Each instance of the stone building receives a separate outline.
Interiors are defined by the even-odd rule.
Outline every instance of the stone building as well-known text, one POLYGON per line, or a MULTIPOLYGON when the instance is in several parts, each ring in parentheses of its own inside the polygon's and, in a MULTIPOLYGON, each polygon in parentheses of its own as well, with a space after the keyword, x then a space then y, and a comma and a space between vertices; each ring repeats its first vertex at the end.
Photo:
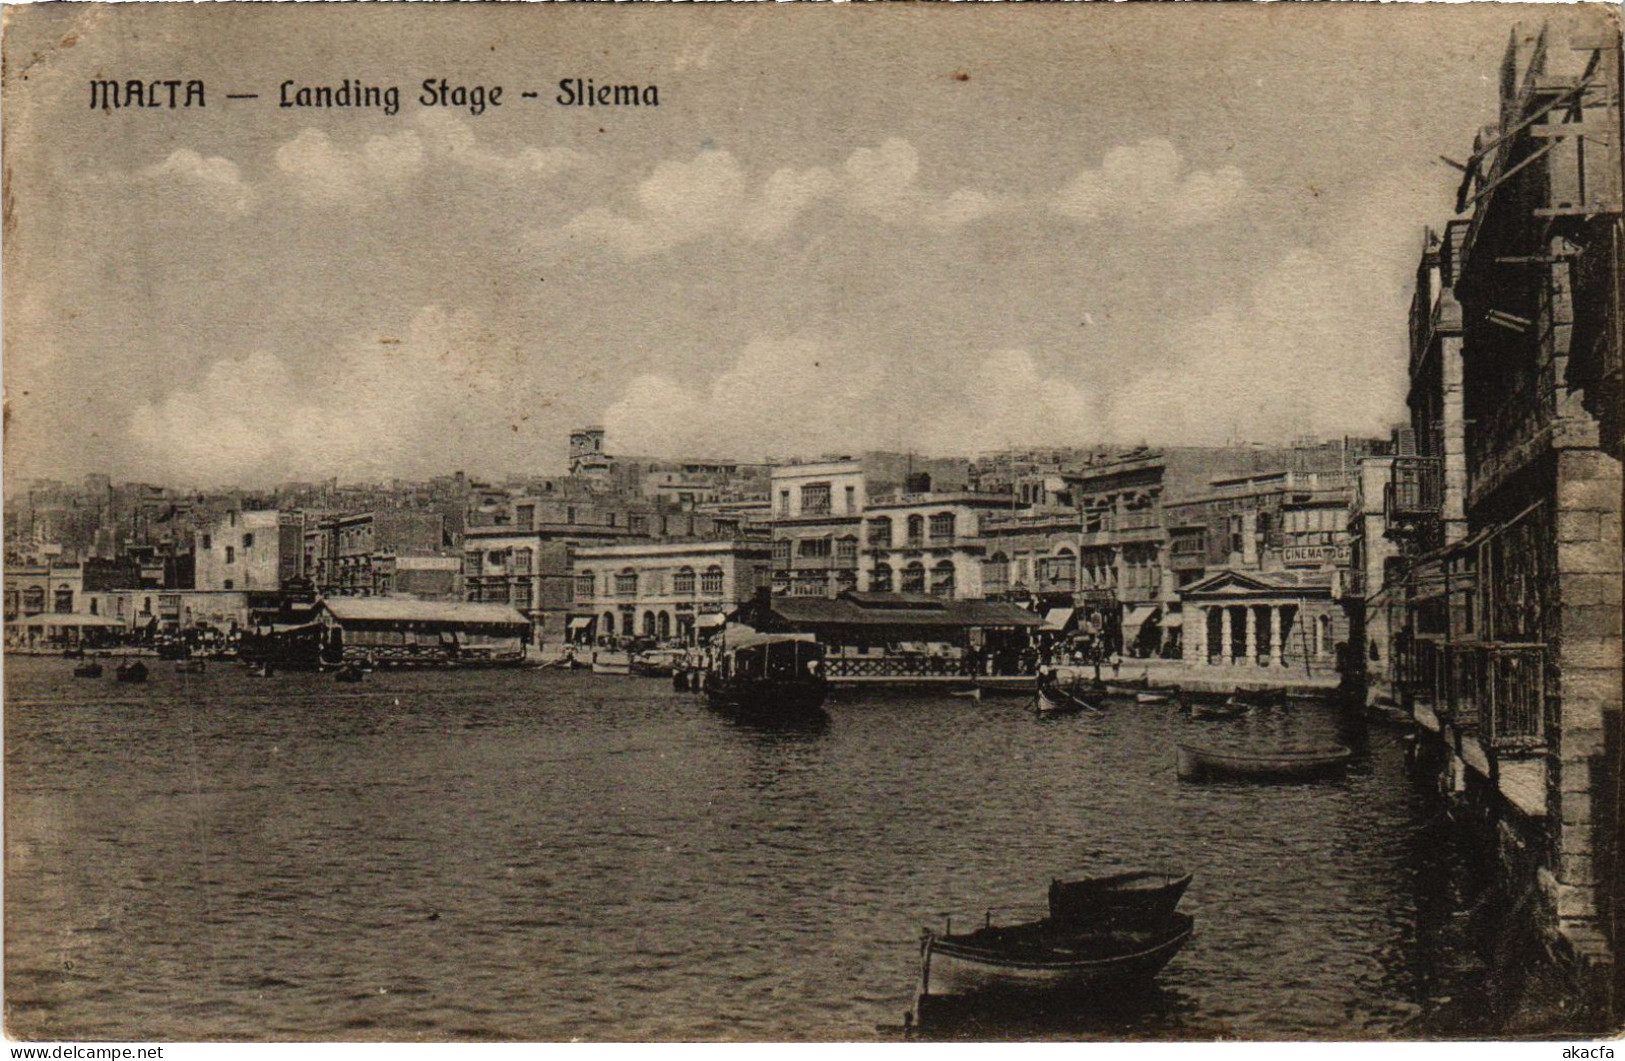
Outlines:
POLYGON ((303 525, 298 516, 271 510, 242 511, 233 508, 195 532, 195 588, 199 590, 272 592, 279 591, 286 582, 299 576, 303 546, 303 525))
POLYGON ((727 614, 756 595, 757 587, 770 587, 772 553, 767 541, 717 540, 713 541, 653 541, 576 547, 573 551, 573 599, 570 622, 570 639, 585 642, 639 639, 690 644, 722 625, 727 614))
POLYGON ((1502 62, 1500 120, 1475 139, 1458 196, 1460 218, 1429 239, 1418 272, 1411 321, 1411 452, 1396 453, 1387 495, 1388 534, 1401 546, 1403 608, 1391 636, 1393 676, 1424 734, 1418 753, 1467 812, 1457 818, 1498 860, 1511 934, 1527 927, 1571 982, 1571 997, 1600 1026, 1619 1027, 1619 951, 1625 915, 1620 852, 1621 642, 1621 256, 1620 57, 1618 28, 1602 10, 1569 15, 1565 27, 1519 29, 1502 62))
POLYGON ((770 496, 773 505, 770 525, 773 544, 773 592, 779 595, 834 597, 842 592, 858 588, 860 567, 859 548, 862 520, 867 503, 866 478, 862 464, 848 459, 782 465, 772 470, 770 496))

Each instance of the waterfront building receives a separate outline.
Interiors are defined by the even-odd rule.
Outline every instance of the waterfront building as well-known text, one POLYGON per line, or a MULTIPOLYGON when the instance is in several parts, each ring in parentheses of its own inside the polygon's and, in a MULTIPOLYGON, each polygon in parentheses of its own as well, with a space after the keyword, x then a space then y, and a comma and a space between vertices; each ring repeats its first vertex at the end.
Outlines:
POLYGON ((1386 490, 1388 534, 1401 546, 1395 590, 1404 602, 1391 634, 1392 674, 1422 733, 1417 755, 1464 808, 1462 829, 1478 821, 1508 898, 1508 934, 1530 928, 1571 984, 1571 1004, 1599 1027, 1618 1027, 1625 870, 1620 851, 1621 639, 1621 195, 1619 33, 1606 12, 1567 15, 1565 28, 1520 28, 1502 61, 1500 121, 1476 137, 1457 199, 1462 218, 1426 240, 1411 315, 1411 428, 1386 490))
POLYGON ((1335 672, 1340 646, 1346 646, 1349 636, 1348 618, 1334 596, 1334 575, 1329 571, 1280 569, 1276 570, 1222 569, 1182 589, 1183 660, 1196 665, 1270 668, 1320 677, 1335 672))
POLYGON ((859 682, 925 678, 952 678, 994 672, 993 661, 1006 660, 1014 672, 1024 653, 1033 653, 1033 635, 1044 625, 1042 617, 1010 603, 946 598, 916 593, 846 591, 834 598, 758 596, 736 612, 737 621, 758 632, 811 633, 823 647, 825 672, 831 680, 859 682))
POLYGON ((833 597, 858 587, 860 571, 859 545, 867 499, 865 470, 860 462, 844 459, 784 465, 773 469, 770 480, 771 530, 773 554, 773 593, 780 595, 833 597))
POLYGON ((876 593, 902 592, 948 598, 979 598, 983 596, 982 573, 987 550, 981 535, 981 520, 989 514, 1008 512, 1012 499, 1007 495, 990 495, 965 491, 931 492, 929 478, 918 474, 910 486, 922 489, 870 499, 863 516, 859 576, 865 590, 876 593))
POLYGON ((320 520, 314 528, 304 531, 302 552, 306 563, 314 563, 308 576, 317 592, 325 596, 372 596, 389 592, 392 581, 383 569, 395 570, 397 558, 449 556, 451 544, 443 514, 433 511, 384 509, 336 516, 320 520))
POLYGON ((81 598, 84 591, 84 575, 81 565, 40 564, 7 566, 4 573, 4 618, 6 622, 46 613, 67 614, 82 611, 81 598))
POLYGON ((386 666, 460 666, 518 664, 526 658, 530 630, 528 619, 504 605, 409 600, 398 598, 325 598, 317 603, 315 621, 322 626, 322 656, 326 661, 386 666))
POLYGON ((754 596, 758 588, 770 588, 772 552, 769 543, 762 540, 730 539, 706 541, 652 541, 606 545, 582 545, 573 549, 573 601, 569 623, 571 639, 580 642, 603 642, 632 638, 692 644, 721 626, 727 614, 754 596))
POLYGON ((303 550, 303 530, 301 517, 275 510, 241 511, 232 508, 194 533, 195 585, 198 590, 279 592, 284 583, 299 576, 303 550))
POLYGON ((1364 673, 1368 703, 1395 704, 1397 694, 1389 677, 1392 632, 1397 614, 1402 610, 1403 595, 1396 594, 1392 576, 1398 572, 1400 551, 1395 541, 1387 535, 1386 490, 1393 477, 1396 457, 1391 453, 1360 458, 1349 505, 1347 530, 1349 558, 1342 589, 1342 604, 1349 620, 1349 662, 1354 673, 1364 673))

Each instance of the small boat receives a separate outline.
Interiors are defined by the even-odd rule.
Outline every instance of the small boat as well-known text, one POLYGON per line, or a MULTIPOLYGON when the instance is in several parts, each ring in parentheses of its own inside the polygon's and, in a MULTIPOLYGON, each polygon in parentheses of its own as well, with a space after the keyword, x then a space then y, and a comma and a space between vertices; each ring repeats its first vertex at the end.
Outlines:
POLYGON ((73 676, 77 678, 100 678, 103 674, 103 668, 101 664, 93 660, 88 660, 73 666, 73 676))
POLYGON ((1038 710, 1041 715, 1071 714, 1086 711, 1098 712, 1100 709, 1068 689, 1052 681, 1046 681, 1039 684, 1037 692, 1037 700, 1038 710))
POLYGON ((657 649, 639 653, 631 657, 628 664, 628 671, 631 675, 643 677, 666 678, 671 677, 678 668, 682 655, 679 650, 657 649))
POLYGON ((712 707, 757 717, 777 717, 822 714, 821 706, 828 693, 828 682, 823 673, 823 649, 811 635, 744 632, 730 635, 728 642, 719 651, 716 668, 707 675, 705 692, 712 707))
POLYGON ((628 653, 609 651, 597 651, 592 656, 591 667, 592 673, 625 676, 631 674, 631 658, 628 653))
POLYGON ((1138 678, 1126 679, 1114 678, 1104 683, 1110 691, 1119 695, 1130 695, 1150 689, 1149 675, 1142 675, 1138 678))
POLYGON ((174 668, 177 673, 192 674, 196 674, 203 673, 205 669, 205 661, 199 658, 177 661, 174 668))
POLYGON ((1189 708, 1192 718, 1203 720, 1219 720, 1236 718, 1246 714, 1251 709, 1248 705, 1232 697, 1218 703, 1202 700, 1192 701, 1189 708))
POLYGON ((928 929, 922 934, 920 988, 922 998, 934 996, 992 996, 1040 994, 1065 997, 1116 989, 1151 980, 1185 944, 1194 930, 1191 916, 1175 912, 1160 927, 1144 932, 1113 932, 1078 935, 1058 931, 1048 920, 1010 926, 987 926, 966 934, 939 934, 928 929))
POLYGON ((1178 748, 1178 775, 1182 780, 1225 779, 1265 781, 1292 781, 1334 776, 1343 772, 1352 758, 1353 751, 1342 744, 1310 748, 1246 749, 1224 750, 1181 744, 1178 748))
POLYGON ((1135 695, 1136 703, 1150 705, 1168 703, 1171 698, 1168 694, 1140 692, 1135 695))
POLYGON ((957 689, 949 691, 949 695, 958 698, 965 698, 980 701, 983 695, 983 690, 979 687, 974 686, 969 689, 957 689))
POLYGON ((130 683, 145 682, 148 676, 148 668, 141 660, 133 660, 118 665, 115 670, 115 677, 117 681, 130 683))
POLYGON ((1065 875, 1053 879, 1049 891, 1050 921, 1059 928, 1075 927, 1081 930, 1150 930, 1167 923, 1192 880, 1192 874, 1150 870, 1136 870, 1103 876, 1065 875))
POLYGON ((351 663, 347 663, 337 669, 334 673, 335 682, 348 683, 357 683, 363 680, 366 672, 361 666, 351 663))

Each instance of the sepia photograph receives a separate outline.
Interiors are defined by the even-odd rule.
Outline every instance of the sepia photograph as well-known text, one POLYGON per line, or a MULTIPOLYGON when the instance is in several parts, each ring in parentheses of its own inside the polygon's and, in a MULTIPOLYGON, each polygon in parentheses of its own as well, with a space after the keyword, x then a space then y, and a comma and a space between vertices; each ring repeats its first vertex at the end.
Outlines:
POLYGON ((1530 1040, 1600 1058, 1625 1027, 1621 352, 1625 337, 1620 8, 1603 3, 7 4, 3 7, 4 613, 4 1034, 26 1043, 1294 1043, 1530 1040))

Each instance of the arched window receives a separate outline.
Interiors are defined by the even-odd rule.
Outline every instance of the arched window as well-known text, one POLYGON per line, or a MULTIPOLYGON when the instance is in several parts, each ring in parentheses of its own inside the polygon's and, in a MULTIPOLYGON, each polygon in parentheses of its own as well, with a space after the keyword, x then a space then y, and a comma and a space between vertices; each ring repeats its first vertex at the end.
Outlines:
POLYGON ((673 578, 673 594, 678 595, 692 596, 695 592, 695 573, 692 567, 684 566, 677 570, 673 578))
POLYGON ((849 536, 844 536, 836 539, 834 543, 835 551, 835 559, 838 566, 843 567, 851 567, 857 564, 857 538, 849 536))
POLYGON ((893 588, 893 571, 889 564, 881 562, 875 565, 870 575, 870 592, 891 592, 893 588))
POLYGON ((520 548, 514 552, 514 565, 513 570, 515 574, 526 575, 530 574, 532 570, 532 563, 533 551, 528 548, 520 548))
POLYGON ((1315 626, 1315 643, 1314 650, 1316 656, 1325 656, 1330 652, 1332 641, 1332 627, 1331 618, 1327 615, 1323 614, 1316 617, 1315 626))
POLYGON ((873 547, 890 547, 892 543, 893 526, 890 517, 881 516, 871 518, 868 523, 868 544, 873 547))
POLYGON ((635 635, 635 613, 631 611, 622 612, 622 636, 631 637, 635 635))
POLYGON ((722 567, 718 565, 712 565, 703 572, 701 580, 701 590, 704 595, 714 597, 723 595, 724 589, 724 572, 722 567))
POLYGON ((630 567, 622 570, 615 577, 616 596, 636 596, 638 588, 638 573, 630 567))
POLYGON ((658 614, 657 627, 658 638, 663 641, 671 639, 671 617, 669 613, 663 611, 658 614))
POLYGON ((579 601, 590 600, 595 594, 595 574, 589 570, 584 570, 576 574, 574 583, 575 599, 579 601))
POLYGON ((599 634, 606 637, 613 636, 616 628, 615 617, 613 612, 607 611, 603 613, 599 629, 599 634))
POLYGON ((953 540, 955 533, 955 515, 951 512, 932 514, 929 523, 930 537, 933 542, 947 542, 953 540))
POLYGON ((651 611, 644 611, 642 618, 643 635, 652 638, 656 636, 657 630, 657 621, 655 613, 651 611))
POLYGON ((938 562, 931 570, 930 593, 935 596, 951 598, 955 595, 955 568, 953 562, 947 559, 938 562))
POLYGON ((922 544, 924 540, 925 518, 917 514, 907 516, 907 544, 912 545, 922 544))
POLYGON ((921 593, 925 592, 925 580, 926 574, 924 566, 920 561, 912 561, 903 569, 901 591, 906 592, 921 593))

